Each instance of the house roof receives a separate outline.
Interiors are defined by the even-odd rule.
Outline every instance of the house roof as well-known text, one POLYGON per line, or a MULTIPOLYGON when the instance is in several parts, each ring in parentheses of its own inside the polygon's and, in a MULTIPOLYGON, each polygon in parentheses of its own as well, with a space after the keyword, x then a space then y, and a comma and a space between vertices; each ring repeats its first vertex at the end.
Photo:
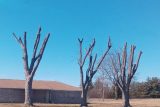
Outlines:
MULTIPOLYGON (((65 84, 60 82, 54 81, 48 81, 34 80, 32 86, 33 89, 46 89, 59 90, 74 91, 80 91, 80 88, 65 84)), ((4 79, 0 79, 0 88, 5 88, 20 89, 24 89, 25 85, 25 80, 18 80, 4 79)))

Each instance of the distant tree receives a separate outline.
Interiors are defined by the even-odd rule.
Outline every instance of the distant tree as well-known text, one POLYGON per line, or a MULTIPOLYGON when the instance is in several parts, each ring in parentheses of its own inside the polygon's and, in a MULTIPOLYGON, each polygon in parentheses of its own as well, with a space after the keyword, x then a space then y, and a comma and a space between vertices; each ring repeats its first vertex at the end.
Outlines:
POLYGON ((104 72, 99 72, 100 75, 99 76, 97 79, 100 80, 101 84, 102 84, 101 89, 101 97, 104 102, 105 94, 105 89, 106 85, 105 87, 107 81, 105 77, 105 76, 104 72))
POLYGON ((159 79, 156 77, 151 77, 153 78, 148 78, 146 83, 145 83, 148 93, 147 94, 152 98, 160 98, 160 79, 159 79))
POLYGON ((79 40, 80 52, 79 61, 80 73, 81 81, 82 93, 81 97, 82 101, 81 103, 81 107, 83 106, 87 106, 87 96, 88 90, 92 80, 93 76, 95 75, 99 68, 102 62, 106 56, 109 51, 111 47, 111 43, 109 38, 108 45, 108 46, 104 54, 101 58, 99 62, 98 61, 96 68, 95 66, 97 58, 97 53, 94 57, 93 59, 92 52, 95 45, 95 38, 93 42, 89 47, 84 57, 82 55, 82 47, 83 39, 77 39, 79 40), (89 58, 89 62, 86 72, 86 77, 84 81, 84 70, 83 68, 86 61, 87 57, 89 58))
POLYGON ((101 98, 102 96, 102 88, 103 90, 102 86, 103 88, 103 83, 100 78, 97 78, 94 83, 93 86, 93 88, 91 89, 89 89, 89 97, 96 98, 101 98))
POLYGON ((109 82, 103 82, 103 80, 99 77, 100 78, 96 78, 95 82, 93 84, 93 88, 89 90, 89 98, 103 98, 101 99, 106 98, 113 98, 113 90, 111 86, 109 86, 111 85, 107 83, 109 82))
POLYGON ((137 70, 139 63, 139 62, 142 52, 139 53, 138 59, 136 63, 134 65, 134 52, 136 47, 135 46, 131 46, 130 54, 129 59, 127 56, 127 42, 124 46, 123 52, 122 53, 122 57, 119 52, 117 55, 117 57, 113 56, 109 57, 111 58, 112 68, 111 68, 112 73, 109 74, 111 79, 113 79, 114 82, 118 84, 119 88, 121 89, 124 102, 124 107, 130 107, 129 98, 129 89, 131 81, 134 75, 137 70), (127 60, 127 58, 128 59, 128 63, 127 60))
POLYGON ((118 88, 118 84, 114 83, 113 85, 114 89, 113 88, 114 92, 114 99, 117 100, 121 97, 122 97, 122 93, 119 87, 118 88))
POLYGON ((148 93, 147 88, 145 84, 145 82, 139 82, 133 81, 130 85, 130 92, 129 93, 131 98, 148 98, 149 97, 147 93, 148 93))
POLYGON ((46 38, 44 40, 41 48, 39 52, 37 53, 38 48, 40 40, 40 35, 41 37, 40 31, 41 33, 41 28, 39 28, 37 36, 35 42, 33 50, 33 54, 30 65, 29 66, 28 55, 27 40, 26 35, 27 37, 27 33, 25 31, 24 34, 23 40, 24 39, 23 41, 21 37, 18 38, 15 34, 14 32, 13 35, 17 41, 20 45, 22 49, 23 53, 23 60, 24 66, 25 80, 26 78, 25 87, 25 101, 24 103, 29 106, 32 106, 33 105, 32 98, 32 83, 34 75, 39 65, 43 55, 45 48, 49 38, 50 34, 48 34, 46 38))
POLYGON ((144 82, 135 82, 135 81, 131 83, 130 87, 131 91, 130 89, 130 94, 132 98, 160 98, 160 79, 156 77, 151 77, 153 78, 149 78, 144 82))
MULTIPOLYGON (((100 76, 105 78, 105 80, 110 81, 110 82, 112 86, 112 91, 115 91, 113 93, 115 94, 113 95, 116 100, 117 100, 121 95, 122 97, 121 92, 120 88, 119 88, 117 83, 114 81, 113 77, 114 73, 113 75, 112 63, 110 62, 112 62, 110 58, 109 57, 106 57, 102 64, 101 65, 100 69, 101 73, 100 71, 100 76)), ((109 55, 111 58, 111 56, 114 57, 114 62, 116 66, 116 69, 119 69, 118 64, 117 62, 118 58, 116 54, 116 52, 110 52, 109 55)))

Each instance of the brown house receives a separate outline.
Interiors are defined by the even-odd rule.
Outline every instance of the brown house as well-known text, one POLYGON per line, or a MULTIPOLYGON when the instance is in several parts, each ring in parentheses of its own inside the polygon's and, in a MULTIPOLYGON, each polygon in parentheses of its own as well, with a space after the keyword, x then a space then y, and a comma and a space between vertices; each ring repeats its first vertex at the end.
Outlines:
MULTIPOLYGON (((54 81, 33 81, 33 102, 40 103, 66 103, 75 104, 79 104, 81 99, 81 93, 80 88, 72 86, 62 83, 54 81)), ((0 79, 0 103, 23 103, 24 101, 24 89, 25 81, 23 80, 14 80, 4 79, 0 79)))

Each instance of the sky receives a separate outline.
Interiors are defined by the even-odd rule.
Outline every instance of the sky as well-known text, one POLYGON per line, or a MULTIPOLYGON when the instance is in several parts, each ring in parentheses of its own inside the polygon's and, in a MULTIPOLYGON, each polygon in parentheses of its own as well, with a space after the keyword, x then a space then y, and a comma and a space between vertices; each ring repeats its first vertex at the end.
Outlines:
POLYGON ((143 53, 136 75, 136 81, 144 81, 148 77, 160 77, 160 5, 160 0, 91 0, 0 0, 0 79, 25 79, 23 70, 22 55, 22 51, 20 46, 15 40, 12 35, 13 32, 22 37, 25 30, 27 32, 27 36, 29 52, 29 58, 31 58, 33 46, 37 31, 40 26, 42 27, 42 37, 41 42, 48 32, 52 34, 49 40, 43 57, 39 67, 35 75, 34 80, 47 80, 64 82, 65 83, 76 86, 79 86, 80 82, 79 68, 78 63, 79 47, 78 38, 84 38, 84 50, 88 45, 95 37, 96 41, 95 52, 100 56, 105 50, 107 46, 107 40, 110 35, 113 47, 112 47, 111 51, 116 50, 122 48, 125 42, 128 42, 128 46, 132 44, 136 45, 136 57, 141 49, 143 53))

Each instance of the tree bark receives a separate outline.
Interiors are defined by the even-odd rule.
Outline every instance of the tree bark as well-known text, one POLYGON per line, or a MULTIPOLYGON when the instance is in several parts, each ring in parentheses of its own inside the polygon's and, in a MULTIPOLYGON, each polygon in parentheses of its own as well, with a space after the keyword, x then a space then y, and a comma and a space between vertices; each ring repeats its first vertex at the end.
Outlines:
POLYGON ((27 78, 25 84, 25 103, 24 101, 25 105, 30 106, 32 106, 33 105, 32 100, 32 79, 31 78, 27 78))
POLYGON ((123 90, 123 107, 132 107, 130 106, 129 97, 129 89, 125 89, 127 90, 123 90))
POLYGON ((87 90, 83 89, 82 91, 81 98, 81 103, 80 107, 87 107, 88 106, 87 101, 87 90))

